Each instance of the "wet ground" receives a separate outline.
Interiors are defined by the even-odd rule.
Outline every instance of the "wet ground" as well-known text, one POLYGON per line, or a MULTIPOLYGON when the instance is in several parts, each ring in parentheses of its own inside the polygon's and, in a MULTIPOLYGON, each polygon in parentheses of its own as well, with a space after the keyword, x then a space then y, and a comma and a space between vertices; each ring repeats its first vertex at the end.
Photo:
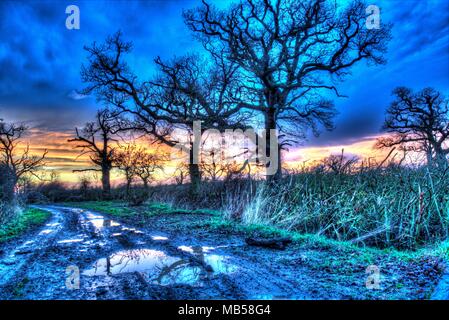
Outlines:
POLYGON ((86 210, 53 206, 46 206, 41 208, 52 212, 52 218, 44 227, 34 233, 0 248, 0 299, 7 299, 416 299, 422 299, 430 297, 441 273, 441 262, 428 258, 421 261, 406 262, 385 258, 375 261, 381 271, 379 289, 367 288, 366 268, 372 263, 356 257, 359 252, 344 248, 326 248, 313 245, 291 246, 284 251, 247 246, 243 236, 238 234, 213 232, 204 228, 200 222, 209 217, 201 215, 167 215, 144 221, 134 220, 117 221, 104 215, 86 210))

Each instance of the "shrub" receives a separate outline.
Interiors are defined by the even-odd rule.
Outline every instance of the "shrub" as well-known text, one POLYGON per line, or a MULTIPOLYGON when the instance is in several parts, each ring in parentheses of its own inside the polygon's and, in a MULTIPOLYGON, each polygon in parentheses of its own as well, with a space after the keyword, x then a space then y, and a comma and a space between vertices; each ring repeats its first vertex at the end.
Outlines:
POLYGON ((0 201, 8 203, 13 201, 14 199, 14 178, 12 170, 6 165, 0 165, 0 201))

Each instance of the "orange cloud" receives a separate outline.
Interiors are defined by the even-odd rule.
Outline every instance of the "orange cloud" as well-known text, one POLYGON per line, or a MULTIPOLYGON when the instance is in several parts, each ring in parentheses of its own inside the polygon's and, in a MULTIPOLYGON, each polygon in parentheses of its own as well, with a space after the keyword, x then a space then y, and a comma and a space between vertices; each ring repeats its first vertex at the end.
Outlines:
POLYGON ((389 150, 379 150, 374 148, 374 145, 377 138, 381 137, 381 135, 377 136, 373 136, 367 137, 359 141, 356 141, 352 143, 332 146, 310 147, 301 147, 284 154, 284 160, 290 168, 296 168, 309 165, 330 155, 336 154, 340 155, 343 151, 345 155, 349 157, 354 156, 363 159, 371 159, 378 162, 383 160, 387 155, 389 150))
MULTIPOLYGON (((30 154, 39 155, 48 150, 46 165, 42 169, 42 173, 56 172, 62 181, 69 183, 77 183, 83 174, 72 170, 93 168, 88 155, 84 155, 80 156, 80 150, 73 148, 74 144, 68 143, 68 139, 72 138, 73 134, 65 132, 47 132, 37 129, 32 129, 29 135, 22 144, 23 148, 28 142, 30 146, 30 154)), ((372 147, 379 136, 371 136, 355 142, 348 144, 332 146, 312 147, 300 147, 284 153, 283 157, 287 168, 298 168, 302 166, 311 164, 324 158, 332 154, 340 154, 344 150, 345 155, 349 156, 353 155, 365 159, 370 158, 380 161, 384 159, 389 150, 376 150, 372 147)), ((157 179, 163 181, 167 181, 174 171, 176 166, 177 161, 171 161, 166 164, 163 173, 159 173, 157 179)), ((155 152, 156 146, 143 137, 134 141, 137 145, 145 147, 151 152, 155 152)), ((118 170, 113 170, 112 177, 113 184, 117 184, 123 181, 121 174, 118 170)), ((159 152, 170 152, 170 148, 163 145, 158 147, 159 152)))

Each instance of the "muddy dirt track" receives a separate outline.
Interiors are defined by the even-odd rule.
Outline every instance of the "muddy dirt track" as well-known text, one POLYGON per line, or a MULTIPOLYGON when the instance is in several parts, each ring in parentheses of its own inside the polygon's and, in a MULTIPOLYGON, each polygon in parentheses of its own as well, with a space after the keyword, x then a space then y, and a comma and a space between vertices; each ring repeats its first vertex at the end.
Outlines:
POLYGON ((416 263, 406 263, 395 261, 378 261, 385 271, 382 275, 381 290, 367 290, 366 285, 366 265, 350 263, 350 257, 358 252, 340 252, 317 247, 297 247, 293 245, 284 251, 247 246, 242 235, 213 232, 195 228, 194 220, 208 219, 199 215, 176 215, 161 217, 142 223, 124 222, 87 210, 54 206, 41 206, 53 215, 44 227, 29 235, 0 248, 0 299, 380 299, 421 299, 430 297, 440 276, 438 262, 426 260, 416 263))

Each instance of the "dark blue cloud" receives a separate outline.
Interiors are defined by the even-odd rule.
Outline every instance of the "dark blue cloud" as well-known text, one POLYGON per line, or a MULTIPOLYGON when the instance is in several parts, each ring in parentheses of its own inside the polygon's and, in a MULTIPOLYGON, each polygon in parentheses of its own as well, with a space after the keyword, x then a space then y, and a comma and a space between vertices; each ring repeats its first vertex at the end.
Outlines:
POLYGON ((394 0, 370 1, 381 8, 381 22, 393 22, 392 37, 386 56, 388 60, 388 64, 374 67, 363 64, 358 65, 352 70, 352 74, 339 86, 341 92, 349 97, 335 100, 340 114, 336 119, 336 129, 331 132, 325 132, 318 138, 311 137, 306 144, 313 145, 336 145, 354 142, 363 138, 379 134, 383 123, 385 110, 394 98, 390 94, 396 86, 408 86, 415 90, 419 90, 425 87, 434 87, 449 96, 449 2, 445 0, 436 1, 416 0, 400 1, 394 0))
MULTIPOLYGON (((191 8, 199 4, 199 0, 172 1, 168 0, 146 1, 0 1, 0 116, 8 119, 30 121, 36 126, 42 129, 65 131, 88 120, 97 106, 95 99, 78 96, 74 90, 82 88, 79 75, 80 67, 86 57, 83 46, 94 41, 101 41, 108 35, 120 29, 126 38, 134 42, 134 52, 128 59, 133 68, 141 77, 149 77, 153 71, 152 59, 156 56, 169 57, 200 48, 182 22, 181 12, 183 8, 191 8), (78 4, 81 14, 81 30, 67 30, 65 26, 65 7, 70 4, 78 4)), ((449 94, 449 4, 446 0, 434 1, 415 0, 401 1, 376 0, 372 3, 381 7, 382 22, 394 22, 393 35, 387 56, 389 64, 375 67, 360 64, 354 68, 352 73, 338 88, 350 98, 337 98, 336 103, 340 113, 336 120, 336 131, 325 133, 319 138, 311 138, 308 144, 317 145, 341 144, 379 133, 385 109, 392 99, 390 92, 397 86, 409 86, 415 89, 432 86, 449 94)), ((223 1, 217 0, 217 4, 223 5, 223 1)))
POLYGON ((183 24, 181 13, 184 6, 193 6, 188 0, 182 2, 163 0, 159 1, 37 1, 0 1, 0 116, 12 120, 32 121, 36 126, 53 130, 67 130, 88 120, 97 106, 95 100, 91 98, 84 99, 74 91, 83 87, 79 74, 81 65, 87 56, 82 47, 96 41, 102 42, 105 37, 121 29, 126 38, 134 42, 134 54, 130 57, 129 62, 139 75, 148 77, 152 72, 152 61, 157 55, 166 56, 178 55, 197 46, 183 24), (66 15, 65 10, 69 4, 75 4, 80 8, 81 24, 80 30, 68 30, 65 26, 66 15))

